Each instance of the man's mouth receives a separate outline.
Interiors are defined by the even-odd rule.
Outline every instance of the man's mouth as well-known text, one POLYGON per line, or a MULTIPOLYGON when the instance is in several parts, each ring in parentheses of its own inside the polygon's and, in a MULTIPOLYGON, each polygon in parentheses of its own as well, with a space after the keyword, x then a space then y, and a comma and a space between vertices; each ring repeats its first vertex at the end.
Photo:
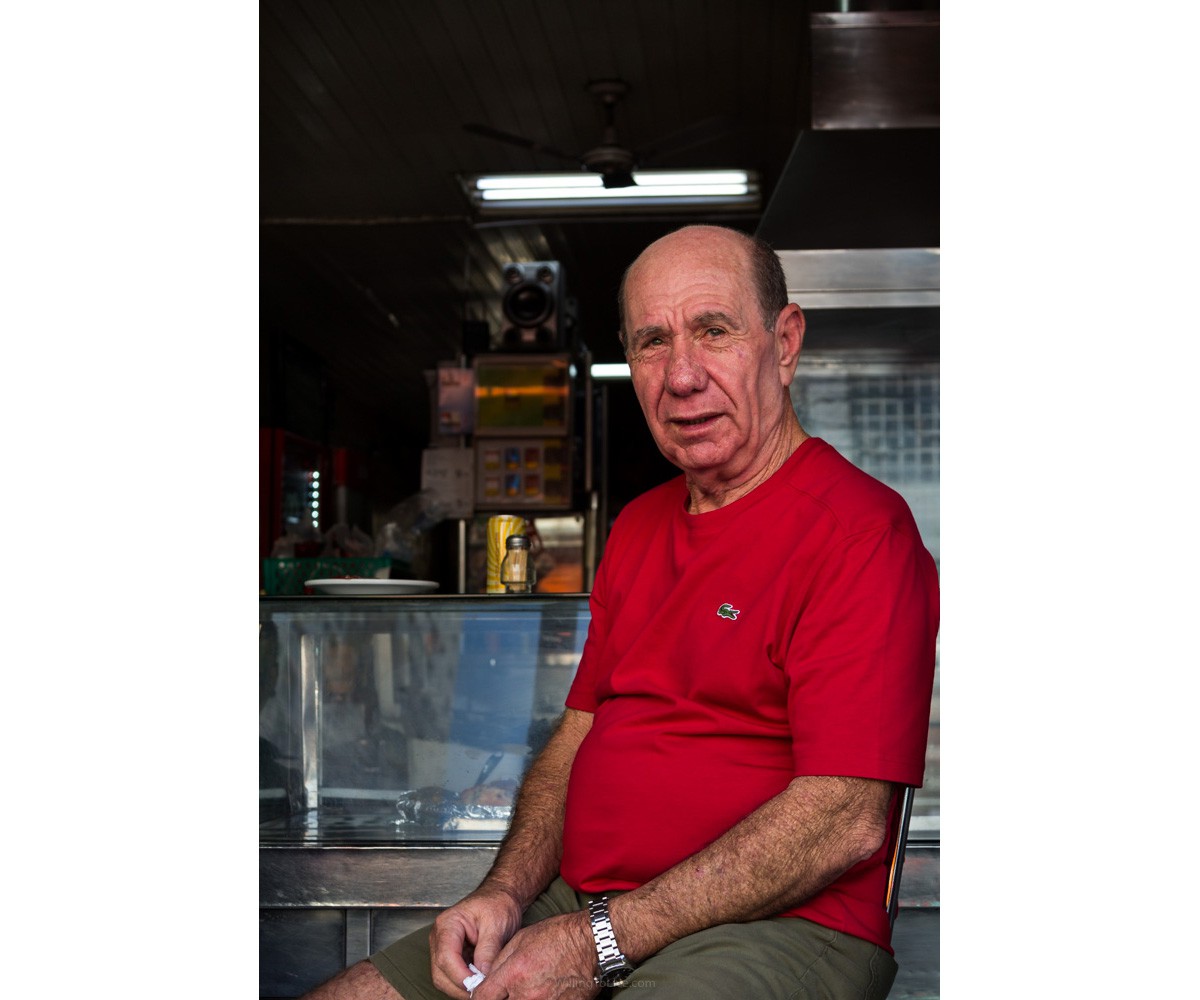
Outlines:
POLYGON ((716 414, 710 414, 689 418, 676 418, 672 421, 675 425, 686 427, 699 426, 715 420, 717 416, 716 414))

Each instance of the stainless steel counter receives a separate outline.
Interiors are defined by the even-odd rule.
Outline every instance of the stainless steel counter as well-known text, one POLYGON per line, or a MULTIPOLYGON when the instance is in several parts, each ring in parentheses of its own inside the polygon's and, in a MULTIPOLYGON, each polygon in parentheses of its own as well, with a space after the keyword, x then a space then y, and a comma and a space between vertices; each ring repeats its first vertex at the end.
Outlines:
MULTIPOLYGON (((458 846, 264 846, 260 848, 260 998, 295 998, 347 966, 433 919, 438 911, 463 897, 479 883, 494 860, 497 844, 458 846)), ((910 843, 903 871, 900 912, 896 922, 893 942, 901 969, 891 995, 894 1000, 938 997, 940 861, 937 843, 910 843)))

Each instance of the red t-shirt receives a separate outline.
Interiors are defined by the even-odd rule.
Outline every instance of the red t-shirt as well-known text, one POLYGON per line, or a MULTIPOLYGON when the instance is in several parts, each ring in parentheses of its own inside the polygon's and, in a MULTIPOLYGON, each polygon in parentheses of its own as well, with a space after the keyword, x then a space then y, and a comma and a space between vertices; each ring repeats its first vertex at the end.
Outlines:
MULTIPOLYGON (((938 621, 937 571, 902 497, 846 461, 827 443, 815 437, 804 442, 772 478, 736 502, 707 514, 689 515, 682 476, 650 491, 622 509, 610 535, 592 592, 590 631, 566 706, 594 714, 593 723, 575 758, 568 787, 561 872, 568 884, 584 892, 635 888, 706 846, 800 775, 856 776, 919 785, 923 776, 938 621)), ((789 912, 890 948, 890 930, 883 906, 886 847, 789 912)))

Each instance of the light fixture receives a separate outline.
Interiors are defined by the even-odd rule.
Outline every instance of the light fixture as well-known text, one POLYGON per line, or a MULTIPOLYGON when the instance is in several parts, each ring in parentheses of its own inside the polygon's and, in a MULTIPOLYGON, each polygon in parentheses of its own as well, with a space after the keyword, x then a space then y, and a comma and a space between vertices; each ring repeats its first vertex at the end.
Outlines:
POLYGON ((757 173, 743 170, 634 171, 634 186, 605 189, 600 174, 589 172, 519 175, 473 175, 462 178, 464 189, 478 217, 507 217, 535 214, 560 214, 564 212, 621 213, 661 212, 665 208, 702 212, 722 211, 757 212, 760 206, 760 191, 757 173))
POLYGON ((593 380, 628 380, 630 376, 629 364, 623 363, 594 363, 590 365, 590 374, 593 380))

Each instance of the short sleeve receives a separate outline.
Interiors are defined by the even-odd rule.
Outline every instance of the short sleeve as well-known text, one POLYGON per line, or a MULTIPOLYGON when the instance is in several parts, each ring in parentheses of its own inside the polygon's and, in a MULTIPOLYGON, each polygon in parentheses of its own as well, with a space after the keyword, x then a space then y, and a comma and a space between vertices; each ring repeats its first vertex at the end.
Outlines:
POLYGON ((784 664, 789 680, 788 711, 793 737, 793 761, 796 775, 831 774, 872 778, 914 785, 922 784, 933 678, 938 617, 938 589, 935 564, 915 533, 893 524, 853 535, 833 549, 814 578, 809 597, 798 618, 784 664))

